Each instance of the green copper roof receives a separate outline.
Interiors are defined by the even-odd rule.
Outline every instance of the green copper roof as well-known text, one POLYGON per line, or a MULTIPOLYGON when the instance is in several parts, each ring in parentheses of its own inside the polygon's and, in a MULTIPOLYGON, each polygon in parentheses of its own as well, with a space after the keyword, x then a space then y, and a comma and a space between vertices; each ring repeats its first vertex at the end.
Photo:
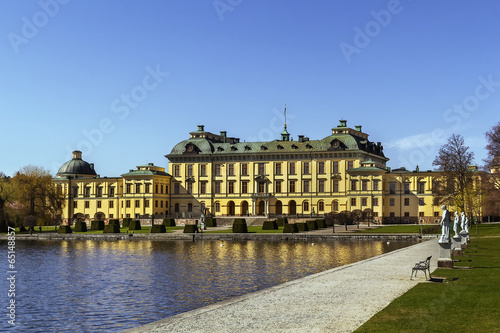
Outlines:
MULTIPOLYGON (((334 151, 338 152, 351 151, 362 151, 385 158, 382 146, 369 141, 364 137, 354 135, 350 133, 336 133, 319 140, 285 141, 281 140, 254 142, 241 142, 228 138, 226 143, 221 140, 214 140, 204 137, 191 138, 180 142, 174 146, 167 158, 172 158, 184 156, 229 155, 240 155, 290 153, 329 152, 334 151)), ((285 128, 282 134, 288 134, 285 128)), ((208 131, 203 133, 211 134, 208 131)))

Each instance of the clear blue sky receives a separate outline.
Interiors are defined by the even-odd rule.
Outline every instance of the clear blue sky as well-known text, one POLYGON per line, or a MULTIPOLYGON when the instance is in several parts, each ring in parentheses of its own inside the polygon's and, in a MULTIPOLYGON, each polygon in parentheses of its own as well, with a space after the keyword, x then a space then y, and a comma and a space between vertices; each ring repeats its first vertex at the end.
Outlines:
POLYGON ((484 133, 499 121, 500 83, 499 3, 494 1, 340 1, 186 0, 144 1, 51 0, 31 1, 2 0, 0 4, 0 170, 9 175, 29 164, 43 166, 55 174, 60 165, 71 158, 70 151, 82 149, 84 159, 95 164, 96 171, 102 176, 117 176, 149 161, 167 168, 166 154, 200 124, 215 133, 225 129, 229 134, 247 141, 277 139, 281 130, 283 105, 287 104, 288 130, 295 139, 300 133, 317 140, 329 135, 340 119, 346 119, 349 126, 362 125, 370 140, 382 142, 390 167, 430 169, 437 151, 452 133, 462 134, 475 154, 478 165, 486 155, 484 133))

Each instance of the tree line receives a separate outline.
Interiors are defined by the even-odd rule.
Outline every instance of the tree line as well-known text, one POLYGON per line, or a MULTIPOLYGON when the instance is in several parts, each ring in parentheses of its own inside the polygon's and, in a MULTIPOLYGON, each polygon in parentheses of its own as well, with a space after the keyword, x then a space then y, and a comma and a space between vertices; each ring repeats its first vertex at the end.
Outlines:
POLYGON ((0 172, 0 232, 6 232, 8 226, 12 226, 24 228, 32 228, 37 225, 56 225, 60 223, 60 219, 64 202, 64 196, 54 185, 52 181, 52 176, 49 171, 39 167, 30 165, 22 168, 12 177, 7 176, 2 172, 0 172))

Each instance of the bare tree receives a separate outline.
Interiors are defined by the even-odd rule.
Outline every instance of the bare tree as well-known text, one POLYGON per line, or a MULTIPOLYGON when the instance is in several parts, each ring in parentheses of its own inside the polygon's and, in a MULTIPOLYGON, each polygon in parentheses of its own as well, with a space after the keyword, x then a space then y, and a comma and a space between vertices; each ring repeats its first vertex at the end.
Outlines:
POLYGON ((438 171, 441 171, 441 176, 434 186, 434 193, 439 204, 453 205, 462 211, 465 211, 467 199, 467 193, 471 193, 468 189, 472 184, 473 169, 469 167, 473 163, 474 155, 465 144, 463 136, 454 134, 448 139, 448 143, 442 146, 439 150, 438 154, 432 164, 437 167, 438 171))
MULTIPOLYGON (((486 133, 486 138, 488 143, 486 149, 488 152, 488 157, 484 160, 485 164, 485 171, 490 171, 493 166, 499 167, 500 163, 500 121, 486 133)), ((494 185, 493 189, 500 190, 500 173, 492 172, 491 174, 494 185)))

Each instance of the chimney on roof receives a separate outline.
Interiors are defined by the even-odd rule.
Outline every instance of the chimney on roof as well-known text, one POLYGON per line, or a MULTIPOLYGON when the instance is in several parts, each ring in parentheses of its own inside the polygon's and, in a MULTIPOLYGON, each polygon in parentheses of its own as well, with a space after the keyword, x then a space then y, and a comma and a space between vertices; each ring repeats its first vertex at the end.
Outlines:
POLYGON ((362 132, 362 129, 361 131, 362 127, 361 125, 356 125, 355 127, 358 132, 362 132))
POLYGON ((91 169, 94 170, 94 163, 91 163, 89 164, 91 169))
POLYGON ((340 127, 346 127, 347 125, 346 126, 347 121, 345 120, 340 120, 339 128, 340 127))
POLYGON ((299 142, 303 142, 304 140, 304 135, 298 135, 298 140, 299 142))
POLYGON ((202 131, 203 133, 204 129, 204 125, 198 125, 198 131, 202 131))

